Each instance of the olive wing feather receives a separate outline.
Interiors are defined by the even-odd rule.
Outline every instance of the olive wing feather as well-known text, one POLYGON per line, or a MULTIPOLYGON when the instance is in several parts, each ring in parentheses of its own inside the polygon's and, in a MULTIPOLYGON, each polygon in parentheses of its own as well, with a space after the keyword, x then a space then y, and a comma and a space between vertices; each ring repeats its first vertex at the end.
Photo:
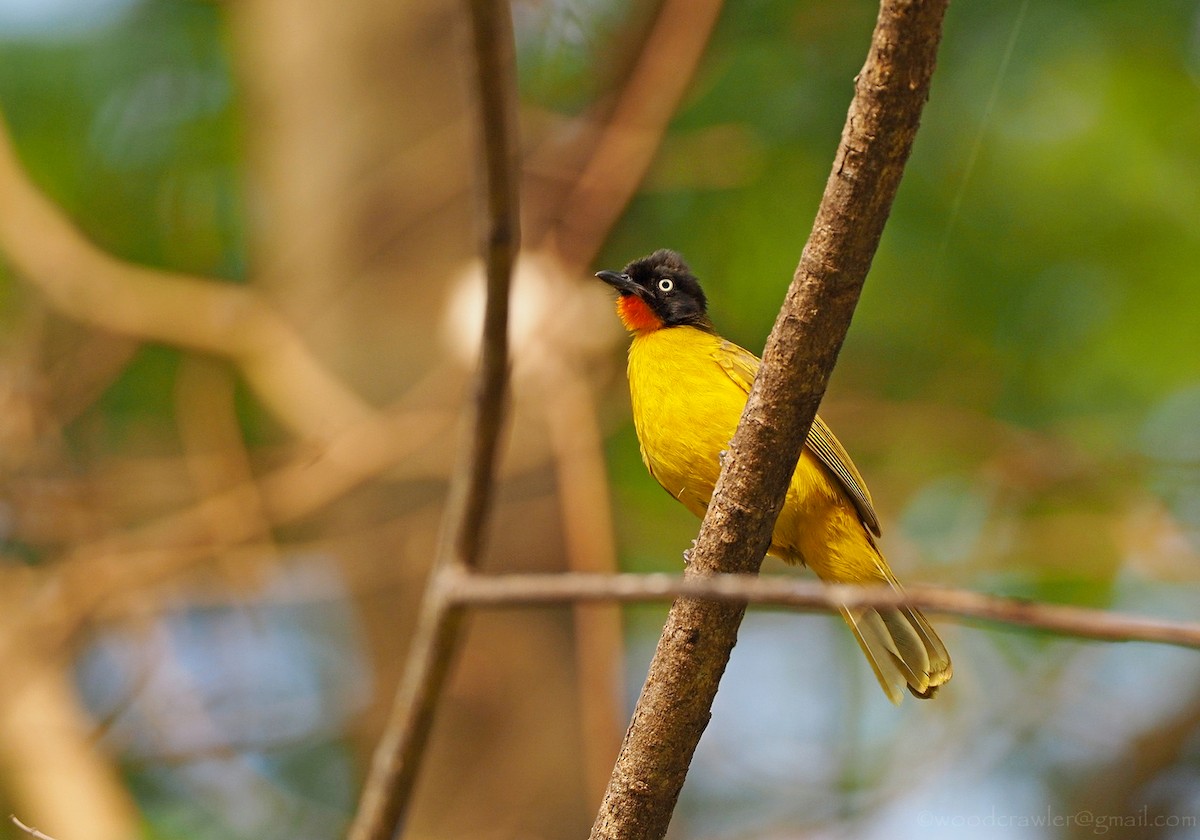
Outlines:
MULTIPOLYGON (((814 420, 805 444, 815 457, 832 473, 854 504, 865 526, 876 536, 881 536, 880 524, 869 492, 862 477, 844 448, 818 415, 814 420)), ((758 357, 734 343, 723 340, 714 354, 715 360, 731 379, 748 394, 755 376, 761 363, 758 357)))

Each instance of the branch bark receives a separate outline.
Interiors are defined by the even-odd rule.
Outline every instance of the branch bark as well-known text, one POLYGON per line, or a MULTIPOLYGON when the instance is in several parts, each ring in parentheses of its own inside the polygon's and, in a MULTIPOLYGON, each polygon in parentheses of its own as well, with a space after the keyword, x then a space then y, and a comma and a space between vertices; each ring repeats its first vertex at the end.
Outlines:
MULTIPOLYGON (((866 62, 856 81, 856 90, 814 226, 765 349, 762 366, 750 394, 691 558, 688 576, 758 572, 789 481, 846 332, 900 180, 928 94, 947 0, 883 0, 866 62)), ((681 598, 673 604, 592 832, 591 838, 662 838, 665 834, 696 745, 707 723, 718 684, 734 643, 745 605, 681 598)))
POLYGON ((518 178, 515 99, 515 65, 511 13, 505 0, 469 0, 485 187, 483 249, 487 294, 474 412, 469 423, 468 455, 452 479, 438 547, 406 667, 349 833, 350 840, 389 840, 403 823, 433 723, 434 714, 457 650, 464 612, 446 598, 446 577, 477 565, 489 512, 508 381, 508 320, 510 280, 519 242, 518 178))

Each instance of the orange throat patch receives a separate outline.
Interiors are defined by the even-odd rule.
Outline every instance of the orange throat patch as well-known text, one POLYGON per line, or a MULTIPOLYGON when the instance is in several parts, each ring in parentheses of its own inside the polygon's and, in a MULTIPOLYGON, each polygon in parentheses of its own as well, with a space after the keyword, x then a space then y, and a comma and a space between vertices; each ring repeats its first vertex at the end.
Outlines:
POLYGON ((657 316, 646 302, 636 295, 629 294, 620 296, 617 302, 617 312, 619 317, 626 329, 632 332, 648 332, 656 330, 663 326, 661 319, 657 316))

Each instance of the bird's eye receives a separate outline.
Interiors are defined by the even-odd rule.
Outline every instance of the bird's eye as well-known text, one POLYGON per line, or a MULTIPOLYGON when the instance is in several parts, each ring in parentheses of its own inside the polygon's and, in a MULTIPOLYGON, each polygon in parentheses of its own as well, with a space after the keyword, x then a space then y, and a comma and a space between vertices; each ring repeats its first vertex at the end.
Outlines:
POLYGON ((659 280, 657 285, 659 290, 664 293, 671 292, 674 286, 673 281, 669 278, 663 278, 659 280))

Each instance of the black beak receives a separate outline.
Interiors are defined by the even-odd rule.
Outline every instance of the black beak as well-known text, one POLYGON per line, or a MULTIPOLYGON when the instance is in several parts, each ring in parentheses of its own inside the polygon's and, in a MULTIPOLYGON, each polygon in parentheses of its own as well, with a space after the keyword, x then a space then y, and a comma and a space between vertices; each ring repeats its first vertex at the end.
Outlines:
POLYGON ((640 295, 640 288, 628 275, 608 270, 603 270, 596 273, 595 276, 616 289, 623 295, 634 294, 640 295))

